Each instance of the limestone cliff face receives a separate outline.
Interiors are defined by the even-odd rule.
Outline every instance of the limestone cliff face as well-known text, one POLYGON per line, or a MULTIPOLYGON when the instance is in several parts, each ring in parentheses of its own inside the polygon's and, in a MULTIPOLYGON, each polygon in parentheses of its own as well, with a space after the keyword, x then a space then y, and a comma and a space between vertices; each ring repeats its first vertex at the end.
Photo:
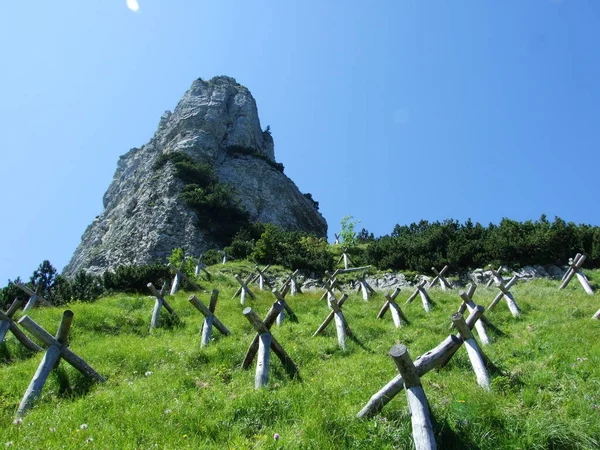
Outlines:
POLYGON ((182 247, 189 255, 198 255, 210 248, 217 248, 220 244, 198 225, 198 217, 179 197, 184 184, 176 177, 170 164, 156 170, 155 163, 161 154, 181 151, 196 160, 211 164, 221 182, 230 184, 253 221, 271 222, 286 228, 311 232, 319 236, 326 236, 327 224, 316 208, 314 202, 302 194, 291 180, 275 167, 274 144, 270 134, 262 131, 255 101, 248 90, 229 77, 216 77, 208 81, 196 80, 180 101, 174 111, 165 113, 153 138, 145 145, 131 150, 119 159, 113 181, 104 196, 104 210, 87 228, 71 260, 64 270, 64 275, 71 276, 82 269, 97 274, 124 264, 143 264, 155 261, 165 261, 173 248, 182 247))

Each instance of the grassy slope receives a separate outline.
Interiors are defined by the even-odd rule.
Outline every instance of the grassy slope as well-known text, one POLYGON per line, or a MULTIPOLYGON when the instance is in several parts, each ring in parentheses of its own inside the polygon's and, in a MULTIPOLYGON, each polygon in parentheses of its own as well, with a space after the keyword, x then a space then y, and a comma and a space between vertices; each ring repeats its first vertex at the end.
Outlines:
MULTIPOLYGON (((42 356, 21 351, 11 335, 0 349, 0 445, 12 441, 15 448, 209 448, 408 448, 412 447, 410 419, 404 394, 398 395, 375 419, 359 420, 354 417, 370 397, 396 374, 395 365, 385 354, 396 341, 406 344, 414 360, 448 335, 450 314, 458 308, 457 292, 431 291, 435 307, 428 316, 417 301, 402 308, 412 324, 399 330, 394 329, 389 313, 382 322, 374 319, 383 301, 381 294, 367 303, 352 294, 343 311, 359 342, 348 341, 348 351, 338 350, 333 323, 323 337, 310 337, 326 315, 327 308, 317 293, 288 298, 301 323, 286 323, 273 333, 299 365, 302 381, 290 381, 273 355, 269 389, 254 391, 254 372, 240 370, 241 361, 254 334, 241 312, 240 302, 230 300, 236 285, 229 277, 220 276, 204 286, 221 290, 217 314, 233 334, 222 338, 215 329, 210 347, 199 349, 199 333, 203 317, 189 305, 185 292, 168 299, 180 317, 180 323, 167 323, 165 328, 147 333, 153 300, 143 296, 118 295, 89 304, 77 303, 68 306, 76 313, 71 334, 71 348, 109 379, 104 385, 90 384, 63 361, 58 372, 50 376, 40 400, 19 425, 12 425, 13 414, 42 356), (278 442, 272 438, 275 432, 282 436, 278 442)), ((513 319, 503 301, 488 317, 506 334, 492 335, 493 343, 484 350, 503 372, 494 375, 491 394, 478 388, 464 348, 459 351, 446 368, 424 375, 423 384, 434 418, 439 448, 597 448, 600 442, 600 345, 597 337, 600 324, 590 318, 600 307, 598 296, 588 297, 575 281, 564 291, 558 291, 556 281, 542 280, 515 286, 512 290, 524 314, 521 319, 513 319)), ((31 316, 51 333, 56 331, 63 308, 45 308, 32 311, 31 316)), ((273 299, 266 291, 248 304, 263 317, 273 299)), ((474 299, 487 307, 496 290, 479 287, 474 299)), ((590 272, 593 281, 600 285, 600 272, 590 272)), ((208 294, 198 295, 208 305, 208 294)), ((409 291, 402 291, 400 298, 407 298, 409 291)))

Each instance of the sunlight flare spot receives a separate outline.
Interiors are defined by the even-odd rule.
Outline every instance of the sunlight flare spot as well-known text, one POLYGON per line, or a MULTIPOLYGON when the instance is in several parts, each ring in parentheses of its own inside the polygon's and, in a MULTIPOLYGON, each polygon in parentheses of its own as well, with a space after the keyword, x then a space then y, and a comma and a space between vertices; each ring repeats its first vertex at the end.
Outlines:
POLYGON ((137 12, 139 9, 139 5, 137 0, 126 0, 127 7, 131 10, 135 12, 137 12))

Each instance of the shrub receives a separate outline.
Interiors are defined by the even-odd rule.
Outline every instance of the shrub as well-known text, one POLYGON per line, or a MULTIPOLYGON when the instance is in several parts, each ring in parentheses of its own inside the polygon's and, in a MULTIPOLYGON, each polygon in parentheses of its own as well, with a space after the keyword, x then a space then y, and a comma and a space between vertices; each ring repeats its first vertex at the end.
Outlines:
POLYGON ((159 263, 154 263, 149 265, 134 266, 130 265, 119 266, 114 272, 105 272, 102 277, 103 284, 106 291, 113 292, 148 293, 147 283, 152 282, 159 290, 164 282, 169 282, 171 278, 171 273, 169 269, 166 265, 159 263))

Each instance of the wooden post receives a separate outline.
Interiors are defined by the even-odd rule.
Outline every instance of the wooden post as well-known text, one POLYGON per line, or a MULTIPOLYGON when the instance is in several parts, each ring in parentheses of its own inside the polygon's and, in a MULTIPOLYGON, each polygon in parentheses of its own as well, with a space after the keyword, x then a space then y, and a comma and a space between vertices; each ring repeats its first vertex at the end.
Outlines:
POLYGON ((0 312, 0 343, 2 343, 5 337, 6 333, 10 330, 19 342, 31 351, 38 352, 43 349, 29 339, 18 327, 12 318, 14 314, 22 304, 21 300, 17 298, 13 302, 6 313, 0 312))
POLYGON ((31 405, 34 400, 38 397, 50 373, 59 364, 61 357, 84 375, 95 379, 101 382, 106 380, 96 372, 81 358, 67 348, 67 342, 69 330, 73 319, 73 312, 69 310, 64 312, 56 337, 54 338, 35 322, 27 316, 20 319, 19 323, 38 339, 48 346, 47 350, 26 391, 17 411, 17 417, 21 417, 31 405))
POLYGON ((212 276, 206 269, 207 265, 202 262, 202 257, 200 257, 195 268, 195 275, 196 277, 200 275, 200 272, 204 272, 207 276, 208 280, 211 280, 212 276))
POLYGON ((215 289, 212 291, 209 308, 206 307, 198 298, 193 295, 189 297, 189 302, 199 311, 205 316, 202 328, 201 347, 205 347, 209 344, 213 326, 225 336, 229 336, 230 332, 214 314, 218 297, 219 291, 215 289))
POLYGON ((567 272, 559 289, 564 289, 570 282, 573 276, 577 276, 578 280, 588 295, 594 295, 593 289, 592 289, 586 276, 581 272, 581 268, 586 259, 586 256, 578 253, 572 263, 570 263, 570 267, 567 272))
MULTIPOLYGON (((278 357, 282 363, 289 376, 293 379, 298 373, 297 367, 293 361, 278 342, 271 334, 268 328, 265 324, 251 308, 245 308, 243 312, 244 316, 248 319, 258 334, 258 347, 257 351, 260 351, 261 341, 261 337, 265 334, 269 334, 271 337, 269 346, 278 357)), ((282 306, 276 303, 273 306, 277 313, 281 310, 282 306)), ((267 342, 263 337, 263 348, 267 342)), ((257 374, 256 382, 258 382, 258 369, 257 374)), ((268 358, 266 361, 268 371, 268 358)), ((263 368, 265 361, 263 358, 263 368)))
MULTIPOLYGON (((475 290, 475 285, 470 283, 467 287, 467 291, 460 291, 459 294, 462 300, 462 302, 458 312, 462 315, 467 308, 470 314, 476 307, 476 305, 472 299, 473 294, 475 290)), ((480 319, 475 323, 475 328, 478 334, 481 341, 482 345, 489 345, 490 342, 485 325, 486 321, 489 325, 489 320, 482 314, 480 319)), ((454 323, 452 325, 454 328, 454 323)))
MULTIPOLYGON (((255 296, 249 288, 247 284, 249 279, 251 279, 252 275, 249 276, 246 281, 242 280, 239 274, 235 274, 234 276, 235 278, 241 286, 239 290, 240 294, 240 304, 244 306, 245 302, 246 294, 250 296, 253 299, 257 298, 255 296)), ((234 299, 237 294, 237 291, 235 295, 234 293, 234 299)))
POLYGON ((24 312, 28 312, 29 310, 33 308, 38 301, 46 306, 50 306, 50 303, 40 295, 42 286, 40 283, 37 287, 35 292, 34 291, 22 283, 14 283, 17 287, 30 296, 29 300, 23 310, 24 312))
POLYGON ((479 348, 472 334, 463 317, 459 312, 452 315, 452 321, 459 332, 460 336, 464 342, 471 364, 476 375, 479 386, 488 391, 490 391, 490 381, 488 373, 479 348))
POLYGON ((411 295, 405 304, 411 303, 418 294, 421 297, 423 306, 426 312, 430 312, 430 306, 429 302, 431 301, 425 289, 426 281, 422 280, 416 287, 415 291, 411 295))
POLYGON ((283 308, 278 316, 277 321, 277 325, 280 327, 284 320, 284 311, 289 315, 291 321, 298 322, 297 317, 294 312, 291 308, 287 303, 285 299, 283 294, 281 294, 275 287, 272 292, 276 299, 283 308))
POLYGON ((269 377, 269 363, 270 349, 272 342, 272 335, 268 332, 259 335, 259 345, 257 357, 257 361, 255 381, 255 389, 259 389, 267 385, 269 377))
POLYGON ((336 245, 340 243, 339 241, 340 237, 338 234, 334 233, 335 240, 334 241, 334 245, 336 245))
POLYGON ((436 450, 436 444, 427 401, 420 379, 413 362, 408 353, 407 348, 403 345, 396 345, 390 349, 388 355, 393 359, 404 382, 404 386, 411 415, 412 431, 416 450, 436 450))
POLYGON ((520 313, 520 310, 512 294, 509 290, 517 281, 517 277, 516 275, 507 283, 501 282, 498 284, 498 288, 500 291, 492 302, 488 308, 488 310, 492 310, 503 297, 506 301, 510 311, 514 317, 519 317, 520 313))
POLYGON ((490 287, 495 283, 499 284, 500 283, 504 282, 504 280, 501 274, 503 267, 501 264, 496 272, 494 269, 490 264, 489 268, 492 274, 492 275, 486 284, 486 287, 490 287))
POLYGON ((259 280, 258 281, 259 288, 262 292, 264 289, 264 285, 267 284, 267 286, 271 289, 273 288, 271 284, 265 274, 267 269, 271 266, 269 265, 262 270, 258 267, 260 266, 255 266, 255 270, 258 272, 257 279, 256 277, 254 278, 259 280))
POLYGON ((366 276, 364 272, 361 276, 357 276, 357 280, 359 284, 359 288, 358 289, 362 292, 362 296, 364 301, 368 301, 370 296, 370 294, 375 294, 375 290, 366 282, 365 278, 366 276))
POLYGON ((396 297, 398 296, 401 291, 400 288, 396 288, 392 294, 385 294, 386 300, 384 304, 378 314, 377 318, 379 319, 383 318, 388 309, 390 309, 393 321, 396 328, 402 327, 402 321, 404 321, 407 325, 409 322, 401 310, 399 305, 395 301, 396 297))
POLYGON ((600 310, 598 310, 594 315, 592 318, 595 319, 600 319, 600 310))
POLYGON ((439 273, 435 267, 430 268, 435 273, 435 277, 429 284, 428 288, 429 288, 433 287, 436 282, 439 282, 441 286, 442 290, 451 289, 451 286, 449 282, 445 279, 443 275, 447 270, 449 265, 445 265, 439 273))
MULTIPOLYGON (((427 352, 417 359, 414 363, 417 374, 421 377, 428 372, 436 367, 440 367, 447 363, 454 354, 461 347, 463 340, 459 337, 451 334, 435 348, 427 352)), ((371 417, 381 411, 386 404, 399 392, 404 388, 404 381, 401 375, 398 375, 375 394, 371 398, 363 408, 357 415, 358 418, 371 417)), ((469 328, 472 328, 474 324, 479 318, 483 311, 483 308, 478 306, 469 316, 466 321, 469 328)))
POLYGON ((201 286, 192 281, 187 275, 184 270, 185 262, 185 258, 178 269, 173 264, 169 263, 168 266, 175 271, 175 275, 171 286, 170 295, 175 295, 179 288, 181 281, 184 281, 195 290, 200 291, 206 290, 201 286))
POLYGON ((303 293, 300 287, 297 282, 296 277, 299 271, 297 268, 286 280, 283 284, 281 293, 284 297, 289 290, 291 296, 295 296, 297 294, 301 294, 303 293))
POLYGON ((348 297, 345 293, 339 301, 339 303, 334 296, 328 299, 329 306, 331 310, 325 320, 313 335, 313 337, 323 332, 332 320, 333 319, 335 321, 338 344, 341 349, 345 350, 345 345, 346 335, 351 333, 346 321, 341 310, 341 307, 348 297))
MULTIPOLYGON (((257 334, 253 340, 245 356, 242 366, 243 370, 248 370, 258 350, 258 344, 259 334, 257 334)), ((283 307, 276 301, 269 310, 263 322, 264 326, 269 330, 273 324, 276 320, 279 314, 283 307)))
POLYGON ((167 282, 165 282, 159 293, 151 282, 146 285, 155 297, 155 304, 153 310, 150 326, 150 331, 154 328, 158 327, 160 314, 160 310, 163 305, 170 314, 174 314, 174 311, 164 298, 168 287, 167 282))

